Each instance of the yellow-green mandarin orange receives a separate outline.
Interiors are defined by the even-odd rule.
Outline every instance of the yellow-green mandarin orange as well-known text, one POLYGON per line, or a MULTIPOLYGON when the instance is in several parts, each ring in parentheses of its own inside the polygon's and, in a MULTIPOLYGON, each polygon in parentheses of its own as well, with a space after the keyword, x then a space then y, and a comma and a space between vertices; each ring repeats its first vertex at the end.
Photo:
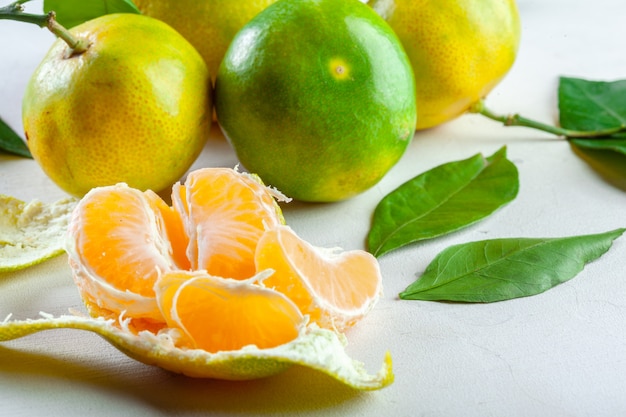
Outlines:
POLYGON ((435 126, 461 115, 475 102, 485 97, 502 79, 514 63, 520 39, 521 26, 517 8, 514 0, 372 0, 368 3, 388 22, 401 40, 410 59, 415 73, 418 118, 417 128, 422 129, 435 126))
POLYGON ((386 22, 371 9, 357 0, 282 0, 267 8, 250 21, 237 35, 231 44, 220 67, 215 84, 215 104, 218 121, 244 167, 260 176, 266 184, 276 187, 290 197, 304 201, 328 202, 346 199, 364 191, 376 184, 402 156, 413 136, 416 120, 414 79, 410 63, 398 39, 386 22))
POLYGON ((81 196, 94 187, 124 182, 135 188, 160 191, 170 186, 182 176, 196 159, 205 143, 211 123, 210 77, 204 61, 191 44, 169 26, 158 20, 135 14, 111 14, 89 21, 70 30, 76 38, 85 38, 91 43, 85 52, 72 54, 72 50, 61 39, 55 42, 29 81, 23 101, 23 123, 28 145, 34 158, 53 181, 70 194, 81 196))
POLYGON ((138 8, 146 15, 160 19, 169 24, 193 44, 205 60, 211 74, 214 79, 221 61, 230 43, 238 31, 257 14, 276 0, 133 0, 138 8))

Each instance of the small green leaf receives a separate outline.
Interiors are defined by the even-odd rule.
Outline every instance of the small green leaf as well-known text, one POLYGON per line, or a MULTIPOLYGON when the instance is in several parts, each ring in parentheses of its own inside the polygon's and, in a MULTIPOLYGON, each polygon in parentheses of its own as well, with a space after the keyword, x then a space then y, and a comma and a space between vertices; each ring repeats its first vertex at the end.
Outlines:
POLYGON ((592 81, 574 78, 561 77, 558 90, 559 116, 561 126, 567 129, 585 131, 597 131, 626 125, 626 80, 610 82, 592 81))
POLYGON ((71 28, 84 22, 106 14, 119 13, 133 13, 140 14, 139 10, 131 0, 44 0, 44 11, 47 13, 55 10, 57 21, 67 28, 71 28))
POLYGON ((32 158, 32 156, 29 150, 24 142, 18 134, 16 133, 0 118, 0 150, 11 153, 16 155, 25 157, 32 158))
POLYGON ((462 228, 479 221, 516 197, 519 187, 518 172, 514 164, 506 158, 506 148, 504 147, 488 158, 478 154, 465 160, 452 162, 438 166, 408 181, 383 198, 375 210, 371 229, 368 236, 368 248, 371 253, 378 256, 408 244, 442 235, 462 228))
POLYGON ((586 264, 600 257, 611 247, 613 240, 621 236, 626 229, 619 229, 605 233, 570 237, 538 239, 530 238, 514 238, 479 241, 449 247, 437 255, 420 278, 399 295, 402 299, 468 302, 494 302, 538 294, 547 290, 576 276, 586 264))

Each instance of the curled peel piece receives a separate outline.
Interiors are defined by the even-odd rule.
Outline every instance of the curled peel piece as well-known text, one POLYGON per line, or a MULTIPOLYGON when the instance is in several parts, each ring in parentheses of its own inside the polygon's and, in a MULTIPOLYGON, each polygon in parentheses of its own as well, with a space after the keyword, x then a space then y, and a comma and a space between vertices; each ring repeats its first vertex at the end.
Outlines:
POLYGON ((303 330, 299 337, 291 342, 270 349, 259 349, 251 345, 238 350, 213 353, 198 349, 181 349, 174 345, 175 334, 164 332, 155 335, 145 330, 136 334, 125 329, 123 321, 121 327, 112 320, 69 315, 54 317, 45 314, 42 319, 13 321, 7 320, 0 323, 0 342, 17 339, 40 331, 64 328, 90 331, 101 336, 115 347, 130 357, 146 364, 158 366, 164 369, 192 377, 234 380, 245 380, 261 378, 277 374, 294 365, 308 367, 326 374, 343 383, 357 390, 375 390, 380 389, 392 383, 394 378, 392 370, 391 355, 387 353, 380 371, 373 375, 367 373, 362 363, 349 358, 344 348, 345 341, 332 331, 312 325, 303 330))
POLYGON ((64 252, 64 241, 71 213, 78 200, 71 198, 62 199, 53 203, 44 203, 35 199, 28 203, 6 195, 0 195, 0 272, 13 271, 25 268, 34 265, 61 254, 64 252))

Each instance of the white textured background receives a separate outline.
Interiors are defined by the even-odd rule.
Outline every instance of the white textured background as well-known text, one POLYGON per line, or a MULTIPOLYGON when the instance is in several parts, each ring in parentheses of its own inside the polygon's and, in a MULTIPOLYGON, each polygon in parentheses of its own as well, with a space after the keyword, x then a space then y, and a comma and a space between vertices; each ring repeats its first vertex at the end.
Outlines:
MULTIPOLYGON (((418 134, 404 158, 378 186, 350 201, 329 205, 289 204, 284 210, 287 221, 303 237, 320 246, 363 247, 373 209, 382 196, 406 180, 434 166, 481 152, 488 156, 504 145, 520 172, 521 190, 516 200, 486 220, 460 232, 387 255, 381 259, 386 294, 372 313, 348 334, 348 351, 372 372, 378 369, 386 349, 393 354, 396 382, 388 388, 373 393, 356 393, 331 380, 306 369, 293 369, 274 378, 242 383, 190 379, 137 363, 118 352, 95 335, 74 331, 53 331, 0 345, 0 416, 156 416, 160 415, 411 416, 626 416, 626 239, 617 239, 611 251, 572 280, 538 296, 485 305, 400 301, 396 295, 418 276, 437 253, 452 244, 498 237, 552 237, 601 232, 626 226, 626 194, 603 181, 559 139, 525 128, 506 128, 479 116, 465 116, 444 126, 418 134)), ((556 91, 558 75, 607 80, 626 78, 626 4, 621 0, 519 0, 524 32, 517 62, 503 83, 489 96, 488 105, 500 113, 517 112, 552 124, 556 115, 556 91)), ((35 317, 40 310, 58 315, 80 305, 64 256, 18 274, 0 275, 0 319, 13 312, 15 318, 35 317)), ((21 132, 20 112, 21 98, 26 82, 53 39, 43 28, 0 20, 0 116, 21 132)), ((0 160, 0 192, 28 200, 36 198, 49 202, 63 196, 32 161, 1 155, 0 160)), ((236 159, 216 129, 196 166, 234 166, 236 159)))

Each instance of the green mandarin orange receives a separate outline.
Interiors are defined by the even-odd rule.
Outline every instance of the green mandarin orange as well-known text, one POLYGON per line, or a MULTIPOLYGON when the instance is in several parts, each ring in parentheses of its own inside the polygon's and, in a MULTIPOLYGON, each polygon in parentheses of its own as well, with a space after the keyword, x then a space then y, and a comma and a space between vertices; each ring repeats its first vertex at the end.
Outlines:
POLYGON ((215 87, 215 104, 218 121, 244 167, 260 176, 266 184, 278 188, 288 196, 299 200, 323 202, 346 199, 364 191, 376 184, 399 160, 413 137, 416 120, 414 76, 408 59, 398 39, 386 22, 371 9, 357 0, 283 0, 268 7, 249 22, 237 35, 231 44, 219 69, 215 87))

